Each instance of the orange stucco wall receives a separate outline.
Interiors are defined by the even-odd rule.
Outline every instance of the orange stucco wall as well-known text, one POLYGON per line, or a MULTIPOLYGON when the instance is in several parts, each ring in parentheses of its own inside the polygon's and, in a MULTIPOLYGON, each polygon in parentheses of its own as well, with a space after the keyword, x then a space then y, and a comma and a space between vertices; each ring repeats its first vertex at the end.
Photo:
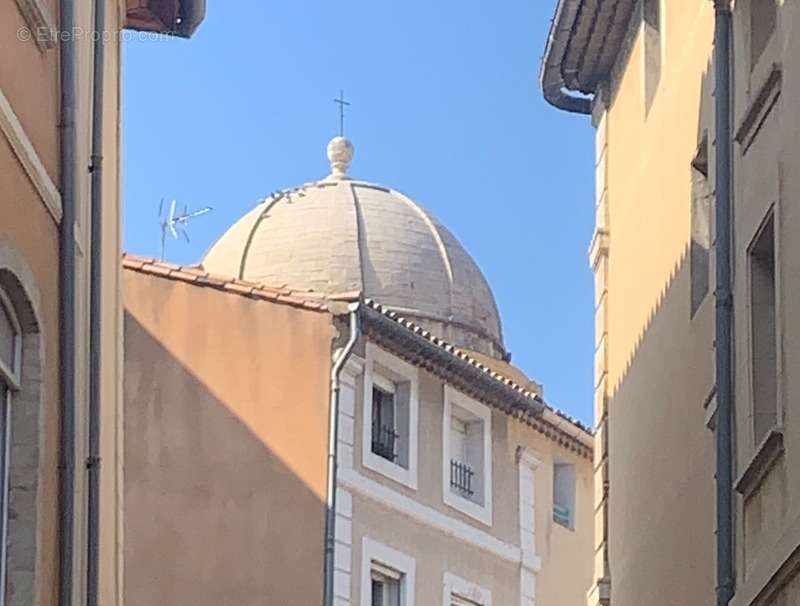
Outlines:
POLYGON ((125 332, 125 596, 127 604, 312 604, 321 603, 329 378, 333 329, 330 314, 262 301, 126 270, 124 274, 125 332))
POLYGON ((713 286, 692 316, 690 258, 692 194, 692 162, 705 131, 713 146, 710 87, 713 10, 711 3, 673 2, 662 2, 662 67, 659 85, 648 112, 645 102, 643 37, 640 29, 619 78, 612 84, 613 91, 597 135, 606 145, 604 170, 609 236, 607 275, 607 408, 608 456, 607 477, 597 476, 598 494, 608 479, 608 510, 595 523, 607 523, 611 605, 698 605, 714 601, 714 523, 713 434, 706 428, 704 407, 713 386, 713 286))

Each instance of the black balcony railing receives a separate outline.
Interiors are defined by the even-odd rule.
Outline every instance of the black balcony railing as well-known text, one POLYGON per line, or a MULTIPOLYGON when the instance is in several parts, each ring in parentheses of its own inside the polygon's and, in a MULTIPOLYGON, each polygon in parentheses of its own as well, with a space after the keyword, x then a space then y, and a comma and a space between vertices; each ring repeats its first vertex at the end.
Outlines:
POLYGON ((376 425, 374 424, 372 428, 372 452, 388 460, 393 461, 397 458, 396 448, 399 438, 399 434, 391 427, 384 425, 376 425))
POLYGON ((469 465, 455 459, 451 459, 450 474, 450 483, 453 488, 463 496, 469 498, 474 495, 473 482, 475 473, 469 465))

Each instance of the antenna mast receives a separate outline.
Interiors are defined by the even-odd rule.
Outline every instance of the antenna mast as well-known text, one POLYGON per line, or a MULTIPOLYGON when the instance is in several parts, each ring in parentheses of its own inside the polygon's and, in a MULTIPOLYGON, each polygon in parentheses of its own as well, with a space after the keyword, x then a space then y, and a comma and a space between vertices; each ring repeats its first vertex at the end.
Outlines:
POLYGON ((183 212, 176 214, 177 201, 173 199, 170 203, 168 213, 164 217, 164 199, 162 199, 159 208, 159 213, 161 233, 161 241, 160 260, 164 262, 165 258, 167 235, 177 240, 182 238, 188 243, 190 240, 186 229, 189 221, 212 211, 213 207, 207 206, 191 211, 188 210, 188 206, 184 205, 183 212))

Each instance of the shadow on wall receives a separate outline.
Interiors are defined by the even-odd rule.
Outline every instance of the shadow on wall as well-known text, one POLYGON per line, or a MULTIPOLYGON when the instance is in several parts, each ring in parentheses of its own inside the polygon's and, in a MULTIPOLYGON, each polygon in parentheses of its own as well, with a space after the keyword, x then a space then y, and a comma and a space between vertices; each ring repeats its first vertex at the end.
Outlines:
MULTIPOLYGON (((690 230, 686 235, 686 243, 668 275, 626 359, 623 369, 618 375, 618 379, 611 386, 609 395, 613 398, 622 385, 661 310, 675 282, 685 269, 689 286, 681 285, 688 292, 686 301, 674 301, 678 305, 687 304, 686 321, 699 314, 699 309, 711 298, 713 306, 714 268, 710 261, 714 244, 713 221, 713 190, 710 184, 712 155, 710 150, 713 134, 713 116, 711 102, 713 91, 713 65, 709 63, 701 79, 701 96, 697 120, 697 148, 694 157, 686 159, 685 178, 691 192, 691 198, 678 202, 684 206, 673 210, 691 215, 690 230), (706 287, 698 293, 698 283, 706 287), (705 272, 705 276, 700 276, 698 272, 705 272), (698 264, 698 256, 703 262, 698 264)), ((699 321, 693 324, 693 330, 706 325, 699 321)), ((661 203, 657 200, 647 198, 649 203, 661 203)), ((646 267, 640 265, 640 271, 647 271, 646 267)), ((613 256, 613 230, 612 226, 612 252, 613 256)), ((684 324, 684 317, 677 320, 684 324)))
MULTIPOLYGON (((691 252, 694 235, 686 231, 686 241, 650 311, 619 378, 610 388, 609 417, 609 556, 615 601, 624 604, 689 604, 712 603, 714 596, 714 466, 713 433, 707 428, 704 407, 714 383, 713 328, 714 317, 713 264, 691 252)), ((673 213, 692 213, 696 188, 685 188, 693 194, 681 200, 658 195, 646 203, 669 205, 673 213)), ((698 110, 698 145, 700 149, 709 118, 707 103, 701 101, 698 110)), ((649 269, 643 263, 625 262, 624 271, 645 273, 649 269)), ((685 157, 685 178, 692 183, 695 160, 685 157)), ((708 75, 703 75, 702 99, 710 99, 708 75)), ((623 305, 624 293, 610 293, 614 304, 623 305)), ((613 217, 610 255, 614 255, 614 238, 622 235, 613 231, 613 217)), ((642 226, 651 230, 662 227, 642 226)))
POLYGON ((202 606, 274 604, 316 604, 321 602, 324 522, 324 504, 260 439, 169 352, 129 312, 125 313, 126 352, 136 352, 135 359, 126 359, 124 388, 125 482, 125 600, 130 605, 168 604, 202 606))

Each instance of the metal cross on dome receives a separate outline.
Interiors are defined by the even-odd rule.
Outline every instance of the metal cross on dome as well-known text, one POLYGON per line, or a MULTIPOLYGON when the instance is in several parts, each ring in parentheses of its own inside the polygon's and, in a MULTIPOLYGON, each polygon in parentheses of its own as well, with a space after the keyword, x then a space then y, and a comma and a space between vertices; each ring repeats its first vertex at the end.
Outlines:
POLYGON ((342 89, 338 98, 333 101, 339 105, 340 123, 340 136, 344 137, 344 125, 345 107, 351 105, 351 103, 345 100, 344 93, 342 89))

